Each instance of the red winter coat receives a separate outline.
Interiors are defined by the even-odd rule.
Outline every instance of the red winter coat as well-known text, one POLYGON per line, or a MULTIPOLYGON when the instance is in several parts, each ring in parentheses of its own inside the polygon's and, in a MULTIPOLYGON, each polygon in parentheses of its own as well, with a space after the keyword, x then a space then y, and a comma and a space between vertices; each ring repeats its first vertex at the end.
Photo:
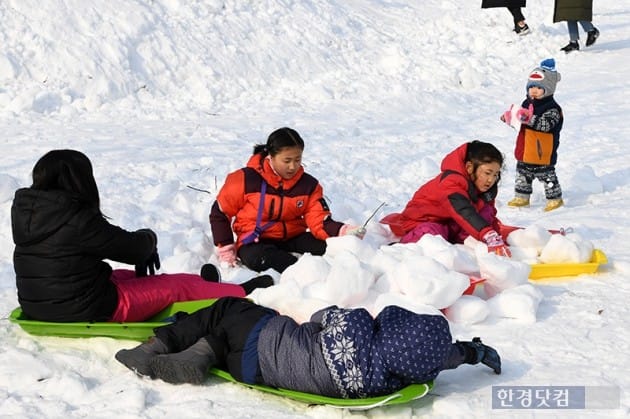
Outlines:
POLYGON ((283 179, 273 171, 268 160, 260 154, 255 154, 249 160, 246 167, 230 173, 220 191, 210 213, 210 223, 215 245, 219 246, 234 243, 233 232, 237 237, 237 247, 243 244, 243 240, 254 231, 260 203, 261 188, 263 179, 267 184, 260 226, 273 223, 261 233, 260 239, 275 240, 286 240, 297 236, 309 230, 317 238, 323 240, 332 236, 337 236, 340 228, 343 224, 332 220, 328 206, 323 196, 323 189, 316 179, 300 168, 297 174, 291 179, 283 179))
POLYGON ((447 155, 441 163, 441 173, 418 189, 401 214, 391 214, 384 218, 383 223, 389 224, 393 233, 401 237, 412 230, 422 222, 429 222, 446 223, 454 221, 471 236, 480 241, 489 230, 500 231, 500 222, 496 217, 496 209, 494 204, 498 189, 496 183, 488 192, 482 193, 477 189, 466 170, 465 159, 468 143, 462 145, 447 155), (491 212, 494 222, 489 224, 479 213, 485 207, 491 212))

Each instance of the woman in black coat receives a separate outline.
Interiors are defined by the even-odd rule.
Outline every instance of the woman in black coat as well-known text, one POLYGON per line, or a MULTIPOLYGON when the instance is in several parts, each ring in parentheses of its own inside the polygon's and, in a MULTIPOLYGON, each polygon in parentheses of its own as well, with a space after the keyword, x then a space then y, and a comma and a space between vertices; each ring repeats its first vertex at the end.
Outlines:
MULTIPOLYGON (((110 224, 100 209, 100 199, 90 160, 83 153, 73 150, 52 150, 39 159, 32 172, 33 185, 16 191, 11 211, 12 229, 14 244, 14 266, 19 302, 24 313, 32 319, 59 322, 96 321, 141 321, 151 317, 173 302, 229 296, 245 296, 254 284, 259 285, 263 277, 255 278, 242 286, 204 281, 200 276, 186 273, 153 275, 160 265, 157 249, 157 235, 148 228, 132 232, 110 224), (113 269, 104 259, 135 265, 135 270, 113 269)), ((268 276, 263 285, 272 285, 272 279, 268 276)))

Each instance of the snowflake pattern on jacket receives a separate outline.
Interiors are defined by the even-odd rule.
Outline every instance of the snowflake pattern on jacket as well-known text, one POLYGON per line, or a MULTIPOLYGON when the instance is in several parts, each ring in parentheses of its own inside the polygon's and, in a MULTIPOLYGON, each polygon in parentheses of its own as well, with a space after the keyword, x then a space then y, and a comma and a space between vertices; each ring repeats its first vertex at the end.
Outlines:
POLYGON ((391 393, 413 383, 423 383, 434 379, 440 371, 449 352, 452 341, 448 323, 444 317, 437 315, 417 314, 397 306, 388 306, 374 319, 366 309, 341 309, 336 307, 325 310, 322 317, 321 347, 325 362, 338 389, 344 398, 362 398, 391 393))

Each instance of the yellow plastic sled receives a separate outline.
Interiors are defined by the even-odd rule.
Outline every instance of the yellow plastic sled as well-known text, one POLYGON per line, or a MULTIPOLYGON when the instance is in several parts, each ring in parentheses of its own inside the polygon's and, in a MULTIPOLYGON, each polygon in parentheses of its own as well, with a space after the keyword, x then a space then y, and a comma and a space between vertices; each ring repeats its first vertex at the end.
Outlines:
POLYGON ((563 263, 537 264, 533 265, 529 277, 530 280, 536 280, 543 279, 548 280, 552 278, 559 278, 584 274, 596 273, 600 265, 607 264, 607 258, 603 251, 596 249, 592 252, 591 261, 584 263, 563 263))

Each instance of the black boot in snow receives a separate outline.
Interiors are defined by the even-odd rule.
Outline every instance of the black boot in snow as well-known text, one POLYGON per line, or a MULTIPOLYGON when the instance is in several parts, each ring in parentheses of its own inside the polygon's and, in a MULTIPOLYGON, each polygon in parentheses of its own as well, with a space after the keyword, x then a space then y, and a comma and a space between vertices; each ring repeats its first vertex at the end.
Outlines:
POLYGON ((205 281, 212 282, 221 282, 221 277, 220 272, 215 265, 209 263, 203 265, 200 271, 200 275, 205 281))
POLYGON ((166 382, 174 384, 190 383, 193 384, 201 384, 206 378, 209 368, 217 363, 216 357, 211 347, 205 338, 201 338, 194 344, 182 352, 155 356, 150 361, 150 366, 154 377, 159 378, 166 382))
POLYGON ((564 51, 565 53, 569 53, 573 51, 576 51, 580 49, 579 44, 577 41, 571 41, 571 42, 562 48, 561 47, 561 51, 564 51))
POLYGON ((587 32, 587 39, 585 44, 587 47, 593 45, 596 41, 600 34, 599 30, 596 27, 592 30, 587 32))
POLYGON ((239 285, 245 290, 246 294, 250 294, 254 289, 259 288, 266 288, 274 285, 274 279, 269 275, 265 274, 251 279, 239 285))
POLYGON ((150 360, 157 355, 168 353, 168 347, 160 340, 157 337, 153 336, 146 342, 132 349, 125 349, 118 351, 115 355, 115 359, 116 359, 137 374, 143 376, 147 376, 154 378, 149 364, 150 360))
POLYGON ((489 367, 497 374, 501 374, 501 361, 500 357, 495 349, 482 343, 481 339, 479 337, 475 337, 471 342, 456 342, 465 348, 466 353, 464 362, 470 364, 477 364, 480 362, 489 367))

